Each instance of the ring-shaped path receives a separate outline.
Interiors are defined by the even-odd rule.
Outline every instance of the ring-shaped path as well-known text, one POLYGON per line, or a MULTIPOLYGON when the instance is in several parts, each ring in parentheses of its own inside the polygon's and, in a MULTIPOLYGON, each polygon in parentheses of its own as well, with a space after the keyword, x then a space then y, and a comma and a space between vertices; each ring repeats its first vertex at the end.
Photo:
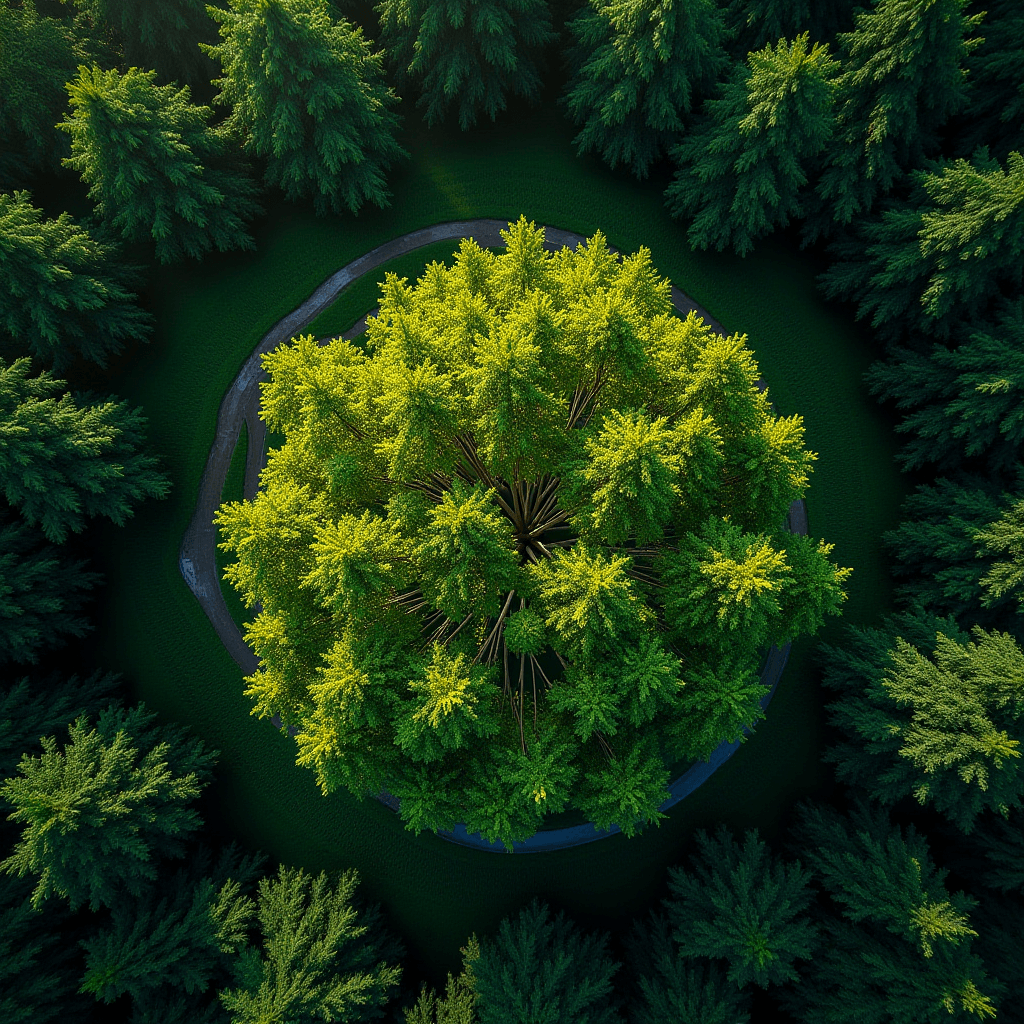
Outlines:
MULTIPOLYGON (((259 486, 259 476, 266 463, 266 425, 260 417, 260 382, 269 379, 261 363, 262 356, 299 334, 354 281, 392 259, 438 241, 471 238, 484 248, 502 247, 505 243, 500 234, 510 222, 492 219, 446 222, 409 233, 384 244, 346 265, 322 283, 303 304, 270 329, 250 355, 224 397, 219 408, 214 439, 201 480, 197 504, 179 551, 179 570, 223 643, 246 676, 256 673, 260 663, 230 615, 218 581, 215 553, 218 535, 212 518, 220 505, 227 473, 243 422, 248 426, 243 494, 248 501, 255 497, 259 486)), ((524 841, 514 843, 514 852, 540 852, 557 850, 607 837, 621 830, 616 826, 599 831, 591 823, 539 831, 524 841)), ((695 790, 739 748, 739 741, 722 743, 706 762, 697 762, 667 787, 672 796, 659 807, 663 812, 695 790)), ((770 688, 760 704, 767 709, 791 650, 788 644, 769 648, 761 673, 761 682, 770 688)), ((442 831, 437 834, 452 842, 492 852, 507 852, 503 844, 487 842, 478 832, 470 835, 461 823, 450 832, 442 831)), ((692 310, 723 337, 727 333, 717 320, 673 285, 671 289, 672 304, 684 317, 692 310)), ((545 248, 552 252, 587 242, 583 235, 544 225, 545 248)), ((807 534, 806 505, 801 498, 793 502, 785 523, 792 533, 807 534)), ((341 337, 349 340, 362 334, 371 311, 341 337)), ((376 798, 398 812, 399 801, 385 791, 376 798)), ((281 720, 275 715, 270 721, 280 730, 281 720)), ((756 384, 763 391, 768 386, 762 377, 756 384)), ((290 725, 288 734, 294 736, 298 728, 290 725)), ((317 339, 325 345, 331 338, 317 339)), ((609 245, 611 253, 621 254, 609 245)))

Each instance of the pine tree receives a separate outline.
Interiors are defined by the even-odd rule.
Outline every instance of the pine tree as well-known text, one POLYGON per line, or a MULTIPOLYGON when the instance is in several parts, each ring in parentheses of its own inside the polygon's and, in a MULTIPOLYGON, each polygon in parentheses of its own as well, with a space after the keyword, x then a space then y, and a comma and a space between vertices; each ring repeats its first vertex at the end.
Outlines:
POLYGON ((50 542, 63 543, 69 531, 82 532, 85 517, 104 516, 120 526, 133 513, 132 505, 144 497, 166 497, 170 483, 156 468, 156 457, 143 453, 145 420, 140 409, 129 409, 125 401, 78 405, 69 393, 56 400, 51 395, 67 384, 44 370, 38 377, 28 377, 31 361, 23 357, 8 367, 0 359, 0 486, 9 502, 19 509, 29 524, 39 523, 50 542))
POLYGON ((78 614, 87 598, 83 592, 92 589, 101 578, 99 574, 85 571, 85 562, 65 562, 51 545, 43 543, 41 535, 20 520, 0 509, 0 663, 11 661, 33 663, 38 660, 38 650, 45 644, 53 648, 63 646, 69 637, 82 637, 91 627, 89 621, 78 614))
POLYGON ((574 123, 583 128, 573 141, 579 155, 595 151, 613 168, 622 163, 641 179, 647 178, 651 165, 678 139, 685 126, 684 118, 724 72, 728 61, 723 46, 724 28, 723 13, 712 0, 681 0, 677 3, 649 0, 610 3, 592 0, 568 26, 574 38, 567 55, 572 76, 561 99, 574 123))
POLYGON ((91 910, 116 907, 126 893, 138 897, 159 875, 155 860, 184 856, 188 836, 201 825, 197 811, 188 806, 207 782, 218 751, 208 751, 181 726, 157 726, 143 704, 125 710, 113 701, 99 716, 93 729, 83 715, 68 727, 69 739, 60 750, 55 736, 42 737, 42 755, 22 755, 18 774, 0 785, 0 796, 16 808, 8 820, 26 823, 20 839, 0 868, 10 874, 39 876, 31 899, 37 908, 51 892, 68 899, 73 910, 87 903, 91 910))
POLYGON ((187 255, 198 259, 215 246, 220 251, 255 248, 243 222, 261 213, 255 186, 232 153, 233 143, 227 130, 209 128, 210 107, 191 105, 189 87, 156 86, 155 72, 129 68, 126 73, 80 66, 77 78, 67 86, 73 112, 57 126, 70 134, 72 155, 63 164, 80 172, 101 217, 126 240, 154 239, 157 260, 167 264, 187 255))
POLYGON ((477 1010, 480 1024, 526 1024, 533 1021, 585 1020, 592 1024, 612 1024, 621 1020, 611 980, 620 967, 607 952, 608 936, 582 934, 575 923, 561 912, 552 917, 549 906, 535 897, 516 917, 503 919, 495 938, 481 942, 479 957, 472 963, 479 1000, 477 1010))
POLYGON ((227 10, 210 9, 224 42, 202 49, 220 62, 224 76, 213 83, 222 89, 214 102, 232 106, 225 128, 242 134, 246 151, 266 160, 266 182, 281 186, 289 200, 312 194, 317 213, 357 211, 368 201, 381 208, 389 204, 384 172, 397 160, 408 155, 394 139, 400 119, 393 109, 399 99, 384 81, 381 54, 373 52, 361 29, 344 20, 334 23, 325 0, 230 0, 227 10))
POLYGON ((836 82, 837 135, 830 151, 832 157, 817 186, 817 203, 803 227, 808 242, 861 218, 870 210, 880 194, 887 194, 911 170, 937 151, 938 131, 950 116, 965 106, 967 99, 965 58, 982 40, 968 38, 982 17, 965 15, 968 0, 880 0, 872 9, 857 11, 854 32, 839 34, 837 55, 843 70, 836 82))
POLYGON ((380 19, 382 41, 394 66, 399 87, 416 80, 422 90, 416 106, 425 109, 424 120, 431 126, 444 120, 455 106, 461 130, 473 128, 481 112, 494 121, 498 113, 506 108, 506 96, 509 92, 534 102, 538 101, 541 82, 536 61, 540 50, 556 39, 547 2, 540 0, 461 0, 455 3, 420 0, 384 0, 374 8, 380 19))
POLYGON ((807 32, 790 43, 780 38, 774 50, 770 45, 746 58, 720 88, 720 97, 704 103, 705 116, 670 154, 680 169, 664 194, 672 216, 689 220, 688 239, 692 247, 706 249, 713 245, 720 251, 730 246, 742 257, 753 248, 754 241, 803 214, 802 191, 807 184, 807 167, 827 145, 833 133, 833 79, 839 64, 829 58, 827 45, 810 45, 807 32))
POLYGON ((968 914, 978 902, 961 892, 950 894, 943 884, 947 872, 934 867, 927 842, 910 825, 905 833, 878 807, 857 802, 848 817, 829 807, 802 805, 794 841, 839 913, 828 913, 822 921, 824 944, 800 986, 780 992, 784 1007, 807 1024, 835 1024, 855 1019, 861 1024, 934 1024, 952 1021, 985 1020, 997 1016, 993 1000, 1004 993, 999 982, 987 976, 980 959, 970 948, 976 934, 968 914))
POLYGON ((138 282, 138 268, 114 263, 114 247, 97 241, 65 212, 54 219, 43 219, 42 211, 31 206, 29 192, 0 193, 0 294, 5 297, 0 315, 0 328, 34 356, 62 370, 77 353, 105 368, 108 356, 122 351, 124 338, 145 338, 152 326, 152 315, 133 304, 136 296, 128 289, 138 282))
POLYGON ((301 870, 280 865, 277 879, 260 879, 257 911, 263 947, 245 946, 234 962, 234 987, 220 991, 220 999, 233 1024, 255 1024, 270 1019, 310 1022, 321 1020, 353 1022, 381 1018, 381 1008, 397 987, 402 968, 388 964, 384 958, 399 958, 404 951, 400 943, 384 934, 380 907, 359 908, 352 903, 358 877, 354 869, 341 874, 335 887, 329 883, 326 873, 313 877, 301 870))
POLYGON ((439 998, 433 989, 428 990, 424 984, 414 1007, 404 1009, 404 1024, 477 1024, 476 1006, 479 1000, 472 963, 480 956, 480 945, 474 933, 460 951, 463 956, 463 970, 456 979, 448 972, 444 998, 439 998))

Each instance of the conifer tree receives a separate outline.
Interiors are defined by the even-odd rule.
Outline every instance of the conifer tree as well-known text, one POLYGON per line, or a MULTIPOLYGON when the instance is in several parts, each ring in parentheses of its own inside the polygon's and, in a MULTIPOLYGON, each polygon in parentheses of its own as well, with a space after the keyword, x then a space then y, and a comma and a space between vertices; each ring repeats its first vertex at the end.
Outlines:
POLYGON ((100 215, 125 240, 154 240, 157 259, 166 264, 187 255, 198 259, 215 246, 219 251, 255 248, 244 222, 261 212, 255 186, 233 154, 231 136, 224 128, 209 128, 210 107, 191 105, 189 87, 156 86, 155 72, 129 68, 125 73, 82 66, 76 79, 67 85, 73 111, 57 126, 70 134, 72 155, 63 164, 80 172, 100 215))
POLYGON ((22 357, 8 367, 0 359, 0 486, 9 502, 19 509, 28 523, 38 523, 50 542, 63 543, 69 531, 81 532, 85 518, 102 515, 120 525, 133 514, 132 505, 145 497, 166 497, 170 482, 156 469, 157 459, 143 451, 145 420, 140 409, 129 409, 125 401, 78 405, 68 392, 57 400, 51 395, 65 386, 65 381, 53 379, 48 370, 29 378, 30 360, 22 357))
POLYGON ((516 916, 504 918, 494 939, 480 941, 480 954, 472 964, 479 1001, 477 1011, 480 1024, 525 1024, 537 1020, 585 1020, 593 1024, 614 1024, 622 1020, 611 980, 620 967, 607 950, 608 935, 583 934, 575 923, 562 912, 552 916, 548 905, 535 897, 516 916))
POLYGON ((440 999, 432 988, 428 990, 424 984, 414 1006, 404 1010, 404 1024, 477 1024, 476 1006, 479 1000, 472 963, 480 956, 480 945, 474 933, 460 951, 463 956, 463 970, 456 979, 448 972, 445 995, 440 999))
POLYGON ((789 43, 780 38, 774 50, 770 45, 746 58, 720 88, 720 97, 705 102, 705 115, 670 154, 680 168, 666 191, 666 205, 674 217, 688 220, 688 239, 692 247, 724 249, 730 245, 741 257, 753 248, 754 241, 802 214, 802 191, 808 182, 807 167, 827 145, 833 133, 833 77, 839 65, 829 58, 827 45, 810 44, 807 32, 789 43))
POLYGON ((841 815, 831 807, 803 805, 794 841, 839 913, 826 914, 822 922, 824 943, 800 985, 780 992, 784 1007, 807 1024, 856 1020, 862 1024, 932 1024, 993 1019, 1003 987, 986 973, 970 942, 978 935, 968 914, 978 902, 961 892, 951 894, 944 885, 946 872, 935 867, 927 843, 910 824, 905 833, 878 807, 857 802, 849 815, 841 815))
POLYGON ((157 860, 184 856, 188 836, 201 825, 197 811, 189 805, 209 778, 217 751, 208 751, 180 725, 158 726, 143 704, 124 710, 116 700, 101 712, 93 729, 84 715, 68 726, 68 742, 59 750, 55 736, 42 737, 42 755, 23 754, 17 775, 0 784, 0 796, 16 808, 8 819, 25 825, 20 838, 0 868, 9 874, 39 876, 31 899, 37 908, 51 892, 68 899, 73 911, 87 903, 91 910, 114 907, 128 894, 138 897, 158 876, 157 860))
POLYGON ((545 0, 459 0, 455 3, 426 0, 384 0, 375 7, 380 20, 382 39, 390 60, 394 63, 399 86, 419 82, 421 94, 416 106, 425 109, 424 120, 431 126, 442 121, 456 108, 461 130, 473 127, 481 113, 493 120, 506 106, 506 95, 511 93, 535 102, 539 96, 541 81, 537 65, 540 50, 555 40, 550 11, 545 0))
POLYGON ((64 562, 54 547, 44 543, 41 535, 19 519, 0 509, 0 663, 11 661, 33 663, 38 660, 38 649, 45 644, 53 648, 63 646, 69 637, 82 637, 91 627, 89 621, 78 614, 87 598, 84 592, 92 589, 101 578, 99 574, 85 571, 85 562, 64 562))
POLYGON ((1024 812, 1012 809, 1006 818, 991 816, 984 824, 984 830, 977 839, 989 863, 988 869, 983 876, 984 884, 1005 893, 1014 891, 1024 896, 1024 835, 1021 828, 1024 812))
POLYGON ((723 11, 711 0, 680 0, 677 4, 660 0, 631 0, 622 4, 592 0, 568 26, 574 38, 567 56, 572 76, 561 99, 574 123, 582 129, 573 141, 579 155, 596 151, 613 169, 621 163, 642 180, 647 177, 651 165, 678 140, 685 126, 684 116, 695 108, 725 70, 728 60, 723 47, 724 30, 723 11))
POLYGON ((968 0, 880 0, 873 8, 856 12, 854 32, 839 34, 837 55, 843 72, 836 81, 837 132, 830 150, 831 159, 817 185, 817 202, 803 227, 808 242, 865 216, 880 195, 887 194, 903 176, 937 151, 939 129, 951 115, 964 107, 967 99, 965 57, 981 40, 969 37, 982 16, 965 14, 968 0))
POLYGON ((232 107, 224 128, 242 135, 246 151, 266 161, 265 181, 283 188, 288 199, 312 194, 317 213, 357 211, 368 201, 381 208, 389 204, 384 172, 397 160, 409 155, 394 140, 400 119, 393 109, 399 99, 383 80, 382 54, 373 52, 361 29, 344 20, 334 23, 326 0, 230 0, 227 9, 208 8, 224 41, 217 45, 200 47, 221 63, 223 77, 213 82, 222 89, 214 101, 232 107))
POLYGON ((737 60, 742 62, 750 52, 773 46, 782 39, 791 39, 807 31, 811 40, 823 43, 831 39, 838 29, 846 30, 853 27, 853 0, 730 0, 727 6, 728 48, 737 60))
POLYGON ((979 933, 976 948, 984 963, 987 971, 1004 987, 1007 994, 998 1003, 998 1019, 1014 1024, 1020 1020, 1019 1002, 1014 999, 1015 994, 1024 991, 1024 937, 1018 924, 1024 916, 1024 898, 1004 896, 997 899, 984 899, 971 917, 979 933))
POLYGON ((44 219, 41 210, 32 207, 28 191, 0 194, 0 297, 0 327, 20 348, 53 365, 59 373, 77 353, 105 368, 108 356, 122 350, 125 338, 145 339, 152 326, 152 315, 135 305, 135 295, 129 289, 138 282, 138 269, 116 263, 113 246, 98 241, 64 212, 55 219, 44 219))
POLYGON ((352 898, 359 878, 354 869, 342 873, 335 887, 323 871, 318 877, 280 864, 277 878, 259 880, 257 913, 262 940, 261 949, 248 944, 238 953, 233 966, 234 987, 220 991, 219 997, 233 1024, 258 1024, 269 1019, 304 1021, 327 1020, 353 1022, 377 1019, 383 1015, 382 1007, 398 986, 402 968, 386 962, 386 958, 398 959, 404 952, 401 943, 385 934, 379 906, 359 907, 352 898))
POLYGON ((1017 498, 1009 507, 1005 508, 999 518, 973 536, 979 555, 991 553, 1003 554, 1007 557, 997 558, 989 570, 980 580, 980 585, 985 592, 981 599, 983 607, 991 607, 1008 595, 1015 597, 1019 608, 1024 605, 1024 498, 1017 498))

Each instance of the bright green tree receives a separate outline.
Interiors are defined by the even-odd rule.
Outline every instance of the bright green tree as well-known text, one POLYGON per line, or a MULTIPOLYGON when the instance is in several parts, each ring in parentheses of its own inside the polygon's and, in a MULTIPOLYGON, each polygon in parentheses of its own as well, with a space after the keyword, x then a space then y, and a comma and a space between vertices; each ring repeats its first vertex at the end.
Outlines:
POLYGON ((120 352, 126 338, 145 339, 152 326, 152 315, 135 305, 135 295, 128 289, 138 281, 138 269, 115 263, 113 246, 99 242, 64 212, 55 219, 44 219, 41 210, 32 207, 28 191, 0 194, 0 294, 5 299, 0 306, 0 328, 15 341, 19 349, 52 364, 59 373, 77 354, 105 368, 108 356, 120 352))
POLYGON ((318 877, 280 864, 277 879, 261 878, 258 887, 257 914, 262 941, 260 948, 248 944, 238 953, 233 966, 234 986, 221 991, 219 997, 233 1024, 261 1024, 268 1019, 311 1024, 321 1021, 356 1022, 382 1018, 383 1006, 398 986, 402 968, 386 962, 386 958, 399 958, 404 951, 400 943, 383 933, 383 919, 378 906, 359 908, 352 899, 358 879, 355 869, 343 872, 334 886, 323 871, 318 877))
POLYGON ((210 107, 191 105, 189 87, 156 86, 155 72, 129 68, 125 73, 80 65, 77 79, 67 85, 73 111, 57 126, 71 135, 71 156, 63 164, 80 172, 100 215, 125 240, 153 239, 157 258, 164 264, 188 256, 200 258, 213 247, 220 251, 255 248, 244 222, 263 211, 256 201, 256 188, 234 153, 230 134, 222 127, 209 128, 210 107))
POLYGON ((92 589, 101 578, 99 574, 85 571, 85 562, 68 562, 31 527, 0 509, 0 664, 9 661, 34 663, 43 644, 52 648, 65 645, 68 637, 82 637, 91 626, 88 620, 78 614, 87 598, 84 592, 92 589))
POLYGON ((659 817, 669 779, 661 748, 707 753, 760 712, 759 645, 816 628, 839 608, 846 571, 828 561, 829 547, 787 533, 784 516, 805 490, 813 454, 803 448, 801 417, 778 418, 756 383, 760 374, 741 334, 721 340, 692 315, 684 321, 670 314, 668 282, 658 278, 646 250, 616 261, 599 234, 574 251, 546 252, 541 231, 522 218, 505 232, 506 252, 495 256, 464 240, 452 268, 434 263, 414 286, 389 274, 364 351, 343 340, 319 347, 307 335, 267 355, 262 415, 287 441, 270 455, 259 496, 221 508, 222 549, 236 555, 224 574, 249 606, 262 605, 246 632, 263 668, 247 680, 254 713, 298 726, 299 763, 313 769, 325 794, 342 786, 361 798, 385 789, 399 798, 407 828, 449 829, 457 822, 509 847, 569 803, 628 835, 659 817), (724 681, 707 678, 720 670, 722 643, 733 650, 724 681))
POLYGON ((81 532, 85 518, 101 515, 120 525, 133 513, 132 505, 146 497, 166 497, 170 481, 156 469, 157 458, 143 452, 145 420, 140 409, 129 409, 125 401, 78 405, 68 392, 57 400, 51 396, 67 384, 44 371, 35 377, 28 377, 31 360, 22 357, 8 367, 0 362, 0 485, 9 503, 18 508, 29 523, 38 523, 49 541, 61 544, 70 532, 81 532))
POLYGON ((979 557, 986 554, 1004 554, 1008 557, 997 558, 988 571, 980 580, 980 585, 985 592, 981 599, 983 607, 991 607, 1008 595, 1012 595, 1016 600, 1019 608, 1024 605, 1024 498, 1017 498, 1009 507, 1004 509, 999 518, 973 535, 979 557))
POLYGON ((404 1009, 404 1024, 478 1024, 476 1007, 480 997, 477 993, 473 962, 480 956, 480 945, 474 933, 460 951, 463 956, 463 970, 456 979, 448 972, 445 994, 443 998, 439 998, 433 989, 428 989, 423 985, 416 1003, 410 1008, 404 1009))
POLYGON ((741 256, 752 250, 754 241, 803 214, 802 191, 808 182, 807 167, 827 145, 833 133, 833 78, 839 65, 829 57, 827 45, 810 44, 807 32, 788 44, 785 39, 748 56, 721 87, 720 98, 710 99, 704 105, 705 116, 670 153, 680 169, 664 194, 672 216, 688 221, 688 239, 692 247, 725 249, 729 245, 741 256))
POLYGON ((223 40, 219 45, 200 47, 221 63, 223 77, 214 81, 221 91, 214 101, 232 107, 224 128, 241 134, 246 151, 266 161, 266 182, 282 187, 289 200, 312 194, 317 213, 357 211, 368 201, 381 208, 388 205, 385 171, 397 160, 409 155, 394 140, 400 119, 393 109, 399 99, 384 81, 382 54, 373 52, 361 29, 344 20, 334 22, 326 0, 229 0, 227 9, 208 7, 223 40))
POLYGON ((515 918, 504 918, 494 939, 481 941, 479 955, 472 963, 480 1024, 531 1024, 536 1021, 586 1021, 590 1024, 617 1024, 621 1019, 611 980, 620 967, 607 950, 608 935, 584 934, 562 911, 552 917, 549 906, 535 897, 515 918))
POLYGON ((686 115, 713 86, 728 63, 723 46, 724 28, 723 13, 713 0, 631 0, 619 3, 592 0, 568 25, 574 39, 567 54, 572 75, 561 101, 580 130, 574 141, 578 154, 596 152, 613 168, 622 163, 641 179, 647 178, 650 166, 680 138, 686 115))
POLYGON ((482 112, 493 121, 506 106, 506 95, 511 93, 537 102, 541 84, 536 61, 541 49, 557 39, 551 25, 551 13, 545 0, 461 0, 449 2, 423 0, 384 0, 375 7, 381 26, 381 40, 395 68, 399 86, 416 81, 422 91, 416 106, 425 109, 424 119, 431 126, 444 120, 455 107, 461 130, 473 127, 482 112))
POLYGON ((39 876, 31 898, 37 907, 51 892, 68 899, 73 910, 87 903, 91 910, 116 907, 126 894, 137 896, 158 877, 157 860, 184 856, 188 836, 201 825, 197 811, 189 806, 208 780, 218 752, 207 750, 180 725, 156 726, 155 715, 140 704, 126 710, 113 701, 99 716, 92 729, 84 715, 68 726, 68 742, 59 750, 55 736, 42 737, 42 755, 23 754, 17 774, 0 785, 0 796, 15 808, 7 819, 25 826, 12 852, 0 865, 8 874, 39 876))

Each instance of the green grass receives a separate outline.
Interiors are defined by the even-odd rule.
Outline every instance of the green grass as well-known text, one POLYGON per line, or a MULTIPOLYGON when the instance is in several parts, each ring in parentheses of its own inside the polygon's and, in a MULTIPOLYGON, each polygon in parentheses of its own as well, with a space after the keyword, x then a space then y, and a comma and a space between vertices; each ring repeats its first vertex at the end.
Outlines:
MULTIPOLYGON (((394 205, 351 217, 315 218, 310 207, 275 203, 256 230, 258 249, 161 270, 149 296, 159 323, 151 344, 137 349, 107 385, 147 411, 151 442, 164 459, 174 487, 167 501, 145 503, 124 529, 96 526, 97 565, 109 581, 98 621, 98 652, 106 668, 122 671, 133 694, 168 719, 186 723, 220 754, 217 777, 200 804, 209 826, 279 860, 315 871, 357 867, 366 899, 381 902, 408 948, 410 961, 437 985, 461 966, 458 949, 472 930, 484 936, 536 894, 573 914, 582 926, 621 929, 665 894, 666 867, 683 861, 695 829, 723 823, 778 839, 796 800, 831 793, 833 773, 820 762, 824 731, 823 698, 812 657, 817 640, 797 641, 765 723, 710 781, 672 810, 667 822, 630 841, 618 836, 562 852, 500 856, 458 847, 428 833, 415 837, 392 812, 371 798, 361 803, 341 792, 323 798, 310 773, 294 766, 295 743, 251 715, 239 672, 177 571, 178 548, 193 508, 222 395, 264 333, 337 269, 384 241, 432 223, 475 216, 535 220, 588 235, 600 227, 611 244, 628 253, 649 246, 655 266, 732 330, 745 331, 780 415, 803 414, 808 446, 819 454, 807 498, 810 532, 835 543, 834 560, 853 569, 844 621, 868 625, 892 606, 880 535, 897 524, 905 486, 894 464, 891 424, 867 392, 861 377, 871 359, 865 337, 842 308, 825 304, 814 285, 817 268, 783 237, 770 238, 744 260, 729 254, 695 254, 661 204, 665 179, 642 184, 571 152, 569 127, 547 109, 466 133, 409 131, 406 143, 414 157, 393 174, 394 205)), ((818 639, 841 640, 842 622, 831 621, 818 639)))

